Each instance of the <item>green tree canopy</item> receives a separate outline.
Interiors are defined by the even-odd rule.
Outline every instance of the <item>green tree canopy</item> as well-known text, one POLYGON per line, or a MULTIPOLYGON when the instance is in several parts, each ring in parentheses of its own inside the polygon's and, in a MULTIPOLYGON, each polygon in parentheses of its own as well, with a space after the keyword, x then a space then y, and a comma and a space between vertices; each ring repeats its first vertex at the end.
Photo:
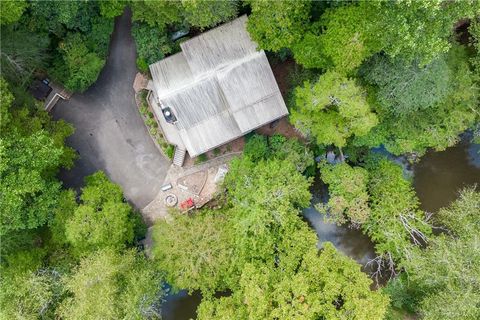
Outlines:
POLYGON ((10 93, 4 80, 0 79, 2 91, 2 118, 0 142, 0 155, 2 160, 0 167, 0 202, 1 214, 0 234, 4 237, 6 233, 20 230, 36 228, 45 224, 51 217, 52 211, 56 208, 61 185, 55 176, 60 167, 70 167, 73 163, 74 151, 64 145, 65 138, 73 133, 73 128, 62 121, 54 122, 43 110, 34 108, 12 108, 9 104, 13 101, 13 97, 10 93))
POLYGON ((274 51, 278 51, 283 48, 289 47, 301 38, 303 32, 309 20, 309 14, 311 3, 308 1, 279 1, 249 0, 252 12, 249 18, 247 28, 252 38, 259 46, 262 49, 274 51))
POLYGON ((362 67, 362 73, 365 80, 377 86, 377 100, 381 107, 393 114, 398 115, 408 115, 416 111, 427 109, 444 100, 451 90, 451 71, 444 58, 442 57, 425 66, 419 66, 417 62, 409 63, 401 59, 390 61, 386 56, 376 56, 362 67))
POLYGON ((156 0, 158 1, 142 0, 137 1, 132 1, 131 4, 133 15, 132 20, 147 23, 150 27, 157 27, 162 29, 169 24, 177 23, 183 21, 183 13, 181 1, 156 0))
POLYGON ((92 84, 95 82, 105 62, 93 52, 89 51, 85 44, 86 39, 79 33, 71 34, 59 45, 59 49, 62 53, 63 59, 57 63, 56 71, 52 74, 64 83, 65 87, 70 90, 83 92, 92 84))
POLYGON ((362 319, 383 319, 388 303, 388 298, 380 292, 370 290, 371 281, 365 274, 360 271, 360 267, 357 263, 337 252, 331 243, 325 243, 319 255, 313 246, 302 258, 302 262, 293 275, 285 274, 279 270, 247 264, 244 269, 239 283, 240 289, 234 292, 232 296, 211 300, 204 300, 199 307, 198 315, 199 319, 226 319, 233 316, 237 319, 339 319, 347 318, 362 319))
POLYGON ((312 23, 308 29, 306 30, 302 39, 293 45, 292 49, 295 58, 297 62, 308 68, 331 68, 342 74, 349 74, 358 67, 365 59, 378 50, 377 37, 373 37, 368 33, 367 26, 372 20, 365 20, 370 14, 366 6, 346 5, 327 9, 321 17, 319 21, 312 23))
POLYGON ((311 85, 309 81, 305 82, 303 87, 297 87, 295 90, 295 96, 296 108, 292 111, 291 120, 294 125, 306 135, 316 139, 318 144, 328 145, 332 144, 338 147, 343 147, 347 144, 347 139, 353 136, 362 136, 368 133, 378 122, 376 115, 372 113, 363 91, 353 80, 346 78, 335 72, 329 71, 321 76, 317 82, 311 85))
POLYGON ((6 0, 1 2, 0 3, 0 25, 4 25, 13 23, 18 21, 28 6, 27 0, 6 0))
MULTIPOLYGON (((383 144, 389 152, 397 155, 405 153, 411 153, 424 154, 429 147, 440 151, 455 144, 458 140, 459 134, 472 126, 480 115, 478 108, 478 102, 479 90, 474 81, 474 76, 470 69, 467 56, 463 47, 455 46, 450 51, 447 58, 448 71, 442 71, 441 74, 450 74, 448 85, 448 93, 445 97, 433 104, 434 96, 420 98, 432 106, 400 115, 379 106, 375 107, 380 119, 380 124, 374 128, 366 135, 362 137, 355 137, 354 144, 358 146, 378 146, 383 144)), ((432 81, 428 81, 421 86, 429 88, 432 81)), ((405 80, 405 85, 400 85, 399 89, 412 82, 405 80)), ((404 101, 410 103, 410 98, 404 101)), ((417 107, 408 107, 413 110, 417 107)), ((419 88, 420 92, 425 89, 419 88)))
POLYGON ((413 298, 415 311, 419 312, 425 319, 477 319, 480 315, 480 254, 478 250, 478 245, 480 230, 480 221, 478 215, 480 207, 480 193, 471 189, 462 190, 459 198, 447 208, 443 208, 436 214, 435 218, 447 231, 437 236, 431 238, 426 249, 416 248, 405 261, 403 265, 407 272, 405 277, 394 280, 398 289, 392 292, 394 301, 400 299, 406 301, 413 298))
POLYGON ((206 0, 182 0, 182 4, 185 14, 186 20, 193 26, 199 27, 202 29, 212 27, 222 22, 230 20, 237 15, 237 1, 235 0, 214 1, 206 0))
POLYGON ((72 319, 131 319, 160 318, 161 312, 159 306, 163 295, 162 284, 160 277, 144 258, 133 250, 129 250, 123 253, 118 253, 110 249, 96 251, 83 259, 73 273, 64 280, 65 287, 69 295, 62 303, 57 312, 61 318, 72 319))
POLYGON ((419 201, 412 186, 410 181, 404 178, 402 168, 397 164, 383 157, 377 156, 372 156, 367 161, 366 167, 369 172, 368 192, 370 196, 371 212, 369 217, 362 227, 363 231, 375 242, 375 251, 391 265, 395 262, 400 262, 409 255, 416 245, 421 245, 426 242, 431 234, 431 226, 426 221, 424 213, 418 209, 419 201))
POLYGON ((33 72, 37 69, 45 67, 48 56, 47 51, 49 43, 49 38, 42 34, 33 33, 21 24, 17 26, 3 26, 1 29, 2 47, 1 53, 2 75, 8 82, 20 86, 25 85, 30 79, 33 72))
MULTIPOLYGON (((346 163, 341 163, 333 165, 325 163, 321 163, 320 168, 321 178, 324 183, 328 184, 328 188, 330 197, 326 206, 329 219, 337 223, 342 224, 348 222, 353 226, 358 227, 368 219, 370 214, 370 209, 368 204, 369 200, 369 196, 367 192, 368 176, 368 171, 361 167, 352 167, 346 163)), ((318 211, 325 211, 320 206, 318 211)))
MULTIPOLYGON (((153 28, 146 24, 137 22, 133 24, 132 30, 132 34, 136 42, 137 52, 138 56, 137 61, 141 59, 143 64, 147 66, 160 60, 173 51, 173 42, 169 38, 164 29, 158 28, 153 28)), ((141 62, 136 64, 141 65, 141 62)))
POLYGON ((405 57, 409 61, 418 61, 422 64, 428 64, 448 51, 450 47, 449 39, 452 35, 454 24, 461 19, 474 17, 480 10, 480 2, 473 0, 458 1, 438 0, 428 0, 424 1, 404 1, 400 2, 388 1, 381 1, 377 2, 369 1, 360 4, 372 7, 373 16, 364 16, 368 21, 372 21, 369 26, 371 37, 378 37, 381 44, 381 49, 393 58, 398 56, 405 57))
POLYGON ((99 6, 101 15, 108 18, 113 18, 122 14, 124 10, 127 3, 127 0, 102 0, 104 1, 100 1, 99 6))
POLYGON ((203 210, 196 213, 194 217, 182 214, 174 214, 172 221, 161 221, 154 226, 153 237, 154 245, 152 250, 155 263, 160 270, 164 270, 167 282, 176 290, 184 289, 195 290, 201 290, 204 294, 208 293, 212 294, 217 290, 225 290, 232 286, 231 280, 233 247, 232 227, 226 214, 218 213, 203 210))
POLYGON ((43 269, 23 271, 18 270, 13 267, 8 268, 1 268, 2 274, 2 290, 0 290, 0 304, 2 311, 0 318, 5 319, 41 319, 54 318, 54 310, 61 298, 63 291, 59 273, 54 270, 48 269, 43 269))
POLYGON ((128 243, 133 242, 134 232, 134 228, 133 211, 130 205, 124 202, 123 194, 120 186, 110 182, 104 173, 100 171, 85 178, 86 185, 82 190, 82 194, 80 198, 82 202, 75 211, 70 219, 66 222, 65 229, 66 237, 69 243, 77 250, 82 253, 108 247, 118 249, 122 248, 128 243))

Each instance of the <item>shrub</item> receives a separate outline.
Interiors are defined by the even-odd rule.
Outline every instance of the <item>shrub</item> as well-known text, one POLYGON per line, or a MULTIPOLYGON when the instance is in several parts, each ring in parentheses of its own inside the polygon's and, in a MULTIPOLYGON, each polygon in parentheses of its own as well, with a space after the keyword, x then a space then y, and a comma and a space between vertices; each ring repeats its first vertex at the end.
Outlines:
POLYGON ((201 154, 195 158, 195 164, 199 164, 204 162, 208 160, 207 156, 204 152, 204 154, 201 154))
POLYGON ((172 145, 168 145, 164 150, 165 154, 171 159, 173 159, 174 151, 174 146, 172 145))

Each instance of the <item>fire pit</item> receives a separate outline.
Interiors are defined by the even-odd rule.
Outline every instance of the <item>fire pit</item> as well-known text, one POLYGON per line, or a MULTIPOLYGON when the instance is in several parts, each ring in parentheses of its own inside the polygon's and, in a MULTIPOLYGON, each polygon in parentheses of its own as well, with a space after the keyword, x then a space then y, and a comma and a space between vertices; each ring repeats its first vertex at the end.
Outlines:
POLYGON ((178 200, 177 199, 176 195, 172 194, 169 194, 165 197, 164 202, 167 207, 174 207, 177 203, 178 200))

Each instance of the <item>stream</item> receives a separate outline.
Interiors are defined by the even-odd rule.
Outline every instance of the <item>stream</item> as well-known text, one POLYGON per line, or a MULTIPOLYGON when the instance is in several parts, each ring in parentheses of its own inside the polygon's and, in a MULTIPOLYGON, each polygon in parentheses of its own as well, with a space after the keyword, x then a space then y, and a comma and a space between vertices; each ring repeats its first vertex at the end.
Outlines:
MULTIPOLYGON (((415 190, 420 200, 421 209, 430 212, 435 212, 442 207, 446 206, 457 198, 458 191, 467 186, 480 185, 480 145, 464 142, 440 152, 429 152, 413 167, 414 177, 413 181, 415 190)), ((352 258, 365 267, 366 262, 375 257, 373 245, 369 238, 364 235, 358 230, 354 230, 347 227, 324 222, 323 217, 314 207, 315 204, 326 200, 327 195, 326 188, 320 181, 316 181, 312 188, 312 206, 303 210, 303 215, 309 224, 316 232, 319 239, 318 244, 319 248, 323 242, 328 241, 333 243, 337 249, 352 258)), ((196 318, 196 309, 202 297, 198 293, 190 296, 184 291, 174 295, 168 296, 162 310, 163 320, 187 320, 196 318)))

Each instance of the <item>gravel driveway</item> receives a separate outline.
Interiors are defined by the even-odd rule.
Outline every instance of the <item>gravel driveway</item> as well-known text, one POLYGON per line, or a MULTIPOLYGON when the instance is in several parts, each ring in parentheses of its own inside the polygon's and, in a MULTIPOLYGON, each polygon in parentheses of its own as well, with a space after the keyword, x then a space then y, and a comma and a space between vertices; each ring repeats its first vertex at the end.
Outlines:
POLYGON ((145 207, 157 194, 170 164, 159 152, 150 137, 135 106, 132 84, 136 73, 136 51, 134 41, 131 35, 131 13, 129 10, 116 20, 114 32, 111 39, 109 57, 96 83, 83 94, 74 94, 69 101, 59 101, 52 112, 54 119, 63 119, 75 126, 76 130, 74 134, 67 139, 67 144, 78 151, 79 157, 72 170, 60 172, 60 177, 66 187, 78 188, 82 186, 84 177, 98 170, 102 170, 115 182, 121 185, 128 200, 139 209, 145 207))

